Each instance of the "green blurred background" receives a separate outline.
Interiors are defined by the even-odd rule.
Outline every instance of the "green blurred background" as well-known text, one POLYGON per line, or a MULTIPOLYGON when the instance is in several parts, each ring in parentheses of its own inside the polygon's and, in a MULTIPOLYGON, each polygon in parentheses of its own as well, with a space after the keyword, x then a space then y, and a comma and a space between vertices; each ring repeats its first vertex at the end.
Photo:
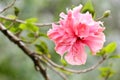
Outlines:
MULTIPOLYGON (((0 32, 0 80, 44 80, 42 76, 38 73, 40 72, 35 71, 34 66, 32 62, 16 45, 12 43, 0 32)), ((39 22, 42 23, 46 23, 55 22, 59 20, 59 13, 61 12, 65 12, 66 10, 66 8, 71 8, 72 6, 76 6, 80 4, 85 4, 86 0, 17 0, 15 4, 15 6, 19 8, 20 10, 19 19, 25 20, 26 19, 36 17, 34 18, 38 18, 39 22)), ((92 0, 97 16, 95 17, 101 17, 105 10, 111 10, 111 15, 107 18, 103 19, 105 27, 106 27, 105 33, 106 35, 106 44, 112 41, 113 41, 117 42, 117 46, 118 46, 116 51, 115 54, 119 54, 120 52, 120 10, 120 1, 118 0, 92 0)), ((81 74, 73 74, 69 76, 69 80, 102 80, 99 75, 99 71, 98 70, 94 70, 92 71, 87 73, 81 74)), ((113 70, 115 70, 115 75, 108 80, 120 80, 120 66, 119 59, 112 59, 108 61, 107 61, 102 65, 105 66, 110 63, 113 63, 113 70)), ((88 55, 88 59, 86 65, 82 66, 68 66, 68 67, 76 69, 82 69, 86 67, 90 66, 96 62, 99 59, 94 56, 91 56, 89 53, 88 55)), ((49 40, 45 40, 48 45, 50 52, 53 57, 52 58, 55 62, 59 63, 60 57, 59 55, 55 53, 54 48, 54 44, 49 40)), ((51 80, 62 80, 60 77, 50 70, 48 70, 48 74, 50 75, 51 80)), ((8 4, 13 0, 0 0, 0 10, 1 10, 8 4)), ((10 9, 4 13, 4 15, 13 14, 13 8, 10 9)), ((45 32, 45 34, 50 27, 41 28, 41 30, 45 32)))

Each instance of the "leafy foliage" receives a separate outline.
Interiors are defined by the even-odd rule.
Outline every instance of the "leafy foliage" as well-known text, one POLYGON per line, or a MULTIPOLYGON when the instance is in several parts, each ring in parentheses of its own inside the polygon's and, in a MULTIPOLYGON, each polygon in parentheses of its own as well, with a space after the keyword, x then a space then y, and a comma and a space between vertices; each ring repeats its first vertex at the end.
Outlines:
POLYGON ((43 54, 48 54, 48 48, 45 42, 44 41, 40 41, 40 44, 36 44, 35 46, 38 53, 43 54))
POLYGON ((21 32, 21 29, 16 26, 12 26, 10 29, 10 31, 16 34, 17 33, 21 32))
POLYGON ((110 58, 120 58, 120 55, 112 55, 110 56, 108 57, 110 58))
POLYGON ((27 19, 26 22, 27 23, 21 24, 20 24, 19 28, 23 30, 27 30, 32 32, 36 32, 39 31, 39 28, 33 24, 38 20, 35 18, 29 18, 31 19, 27 19))
POLYGON ((116 42, 112 42, 110 43, 100 50, 101 51, 96 54, 99 55, 101 55, 99 56, 106 54, 113 53, 115 50, 117 46, 116 42))
POLYGON ((100 70, 100 76, 104 78, 109 78, 110 77, 115 73, 114 70, 113 71, 111 67, 102 67, 98 70, 100 70))
POLYGON ((11 19, 16 19, 16 16, 14 15, 9 15, 5 16, 11 19))
POLYGON ((18 7, 14 7, 14 13, 17 17, 18 16, 20 11, 18 7))
POLYGON ((63 66, 67 66, 67 62, 63 59, 61 59, 60 62, 61 62, 63 66))
POLYGON ((110 53, 114 52, 117 46, 116 42, 113 42, 109 43, 105 48, 104 46, 104 50, 106 53, 110 53))
POLYGON ((93 7, 92 1, 90 0, 88 0, 84 6, 83 7, 81 12, 84 13, 88 12, 87 11, 91 13, 94 18, 95 16, 95 11, 93 7))

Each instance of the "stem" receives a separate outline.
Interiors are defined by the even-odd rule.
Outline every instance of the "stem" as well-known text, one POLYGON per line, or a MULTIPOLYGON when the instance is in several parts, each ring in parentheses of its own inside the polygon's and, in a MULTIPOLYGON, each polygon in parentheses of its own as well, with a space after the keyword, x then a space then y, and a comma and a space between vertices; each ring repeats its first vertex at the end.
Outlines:
POLYGON ((107 59, 106 55, 105 57, 104 55, 101 60, 100 60, 94 65, 86 69, 80 70, 75 70, 67 68, 66 68, 63 66, 61 66, 55 63, 45 56, 44 57, 51 65, 55 67, 69 72, 78 74, 83 73, 85 73, 91 71, 95 69, 107 59))
POLYGON ((0 14, 6 11, 6 10, 10 8, 15 4, 16 0, 12 0, 14 1, 12 2, 1 11, 0 10, 0 14))
POLYGON ((60 72, 53 66, 47 62, 46 63, 50 69, 51 69, 55 72, 60 76, 64 79, 62 80, 67 80, 67 79, 66 75, 61 72, 60 72))
MULTIPOLYGON (((0 15, 0 18, 10 21, 14 21, 18 23, 24 23, 25 24, 27 22, 19 19, 13 19, 6 17, 2 15, 0 15)), ((32 23, 35 25, 41 27, 48 26, 52 26, 52 23, 43 23, 45 24, 37 23, 32 23)))
POLYGON ((104 16, 102 16, 98 18, 95 20, 98 21, 104 18, 104 16))
POLYGON ((48 65, 50 68, 51 69, 55 72, 60 76, 64 79, 62 80, 67 80, 67 77, 62 73, 57 70, 52 66, 50 64, 48 65))

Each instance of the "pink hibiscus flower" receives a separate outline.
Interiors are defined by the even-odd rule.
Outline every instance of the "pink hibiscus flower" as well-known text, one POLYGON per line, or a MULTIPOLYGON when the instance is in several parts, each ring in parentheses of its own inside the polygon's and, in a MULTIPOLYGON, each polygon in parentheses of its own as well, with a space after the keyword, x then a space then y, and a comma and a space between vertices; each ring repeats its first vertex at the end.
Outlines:
POLYGON ((102 22, 93 20, 91 14, 88 12, 84 13, 80 13, 80 11, 82 7, 82 5, 80 5, 76 7, 72 9, 74 10, 70 10, 67 12, 67 16, 64 12, 60 13, 60 17, 61 17, 58 25, 53 23, 52 25, 52 29, 49 30, 47 35, 48 35, 50 39, 54 41, 56 45, 55 48, 56 52, 61 55, 62 58, 65 53, 65 59, 69 64, 74 65, 78 65, 85 64, 87 57, 85 50, 85 46, 87 45, 90 49, 93 55, 94 55, 102 48, 105 41, 105 36, 103 32, 105 28, 100 26, 102 25, 102 22))

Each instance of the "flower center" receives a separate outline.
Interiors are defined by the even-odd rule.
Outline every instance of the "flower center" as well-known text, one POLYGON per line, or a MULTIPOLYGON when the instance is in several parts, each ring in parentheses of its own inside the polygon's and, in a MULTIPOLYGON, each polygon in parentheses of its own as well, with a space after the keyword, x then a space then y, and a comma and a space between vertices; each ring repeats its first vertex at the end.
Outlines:
POLYGON ((77 40, 81 40, 85 38, 83 37, 77 37, 77 40))
POLYGON ((77 40, 81 40, 81 38, 79 37, 77 37, 77 40))

